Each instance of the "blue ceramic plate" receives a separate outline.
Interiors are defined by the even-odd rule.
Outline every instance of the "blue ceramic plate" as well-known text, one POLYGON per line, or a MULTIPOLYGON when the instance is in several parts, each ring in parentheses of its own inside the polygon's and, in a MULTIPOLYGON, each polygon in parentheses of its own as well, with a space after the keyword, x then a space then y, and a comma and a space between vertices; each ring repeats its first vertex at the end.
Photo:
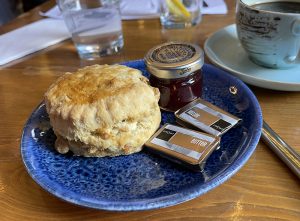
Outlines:
MULTIPOLYGON (((236 78, 210 65, 203 65, 204 81, 203 98, 242 119, 242 123, 237 127, 232 129, 222 137, 220 149, 216 150, 208 159, 201 172, 195 172, 191 171, 148 152, 144 148, 142 152, 130 155, 111 158, 89 158, 75 157, 70 154, 64 155, 58 154, 54 149, 55 136, 49 124, 49 119, 43 103, 33 112, 25 126, 21 143, 21 151, 24 163, 29 173, 34 180, 47 191, 64 200, 82 206, 106 210, 120 211, 147 210, 175 205, 199 196, 223 183, 239 170, 247 161, 255 149, 260 137, 262 124, 262 116, 260 107, 256 98, 246 85, 236 78)), ((127 65, 141 70, 147 76, 143 60, 124 63, 127 65)), ((162 123, 169 122, 174 124, 174 115, 169 113, 162 113, 162 123)))

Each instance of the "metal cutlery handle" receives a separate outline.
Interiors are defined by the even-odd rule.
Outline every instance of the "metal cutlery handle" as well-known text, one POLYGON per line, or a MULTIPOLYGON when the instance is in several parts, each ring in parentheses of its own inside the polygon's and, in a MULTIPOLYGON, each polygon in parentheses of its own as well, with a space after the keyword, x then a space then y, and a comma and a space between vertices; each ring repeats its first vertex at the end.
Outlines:
POLYGON ((283 140, 281 139, 279 135, 275 133, 265 121, 263 123, 262 134, 261 136, 263 141, 269 146, 284 163, 300 178, 300 155, 291 147, 283 140))

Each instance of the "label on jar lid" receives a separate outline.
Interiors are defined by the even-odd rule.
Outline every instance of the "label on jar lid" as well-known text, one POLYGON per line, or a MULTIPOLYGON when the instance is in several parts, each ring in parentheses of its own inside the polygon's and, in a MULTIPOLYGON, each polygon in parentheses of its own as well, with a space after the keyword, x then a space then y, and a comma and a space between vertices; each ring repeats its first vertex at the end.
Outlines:
POLYGON ((197 45, 192 44, 183 42, 168 42, 157 46, 149 50, 145 57, 145 61, 147 69, 150 73, 158 78, 165 79, 173 79, 180 78, 188 76, 198 70, 201 69, 204 63, 204 53, 202 49, 197 45))
POLYGON ((196 165, 196 168, 199 168, 199 164, 203 162, 211 153, 214 150, 219 146, 220 142, 220 138, 207 134, 199 132, 173 125, 169 124, 166 124, 155 133, 146 143, 145 145, 151 150, 173 161, 178 162, 187 166, 190 165, 196 165))
POLYGON ((220 136, 226 132, 240 121, 241 119, 238 118, 211 104, 199 98, 175 112, 175 115, 179 124, 186 126, 193 126, 206 132, 216 136, 220 136))
POLYGON ((196 50, 193 46, 185 44, 178 43, 176 44, 171 44, 156 48, 151 55, 151 59, 158 62, 165 63, 176 63, 188 60, 195 56, 196 50))

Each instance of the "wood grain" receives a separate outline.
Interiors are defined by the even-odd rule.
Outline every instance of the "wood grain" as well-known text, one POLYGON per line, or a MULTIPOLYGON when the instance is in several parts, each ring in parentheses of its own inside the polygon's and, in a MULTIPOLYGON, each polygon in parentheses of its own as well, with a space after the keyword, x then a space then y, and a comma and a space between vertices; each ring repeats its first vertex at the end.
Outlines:
MULTIPOLYGON (((101 64, 108 63, 108 64, 136 59, 141 59, 150 48, 160 43, 171 40, 183 40, 193 42, 203 47, 204 42, 212 33, 225 26, 234 23, 234 1, 227 1, 230 12, 226 15, 204 15, 203 20, 199 25, 191 29, 162 31, 158 19, 131 21, 124 21, 123 25, 125 41, 125 47, 120 54, 93 61, 83 61, 79 59, 71 40, 68 40, 13 62, 0 68, 0 215, 0 220, 10 220, 14 221, 25 220, 74 220, 131 220, 135 221, 142 220, 167 221, 186 220, 300 220, 300 190, 299 181, 265 144, 260 142, 255 152, 243 168, 229 180, 220 186, 196 199, 171 207, 149 211, 135 212, 108 212, 79 207, 63 201, 49 194, 33 181, 26 171, 21 159, 19 146, 23 126, 32 111, 41 101, 44 93, 50 84, 65 71, 70 71, 86 65, 97 63, 101 64)), ((300 151, 300 92, 285 92, 268 90, 250 86, 260 102, 265 119, 274 130, 294 148, 300 151)), ((0 34, 4 33, 41 18, 37 12, 47 9, 53 5, 55 1, 51 1, 18 18, 5 26, 0 27, 0 34)))

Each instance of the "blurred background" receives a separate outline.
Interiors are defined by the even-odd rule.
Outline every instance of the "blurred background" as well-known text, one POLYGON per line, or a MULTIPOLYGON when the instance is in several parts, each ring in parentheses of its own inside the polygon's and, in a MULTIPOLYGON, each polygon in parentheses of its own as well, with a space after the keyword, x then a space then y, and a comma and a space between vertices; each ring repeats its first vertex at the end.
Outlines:
POLYGON ((26 12, 31 9, 47 1, 48 0, 0 0, 0 26, 10 21, 16 17, 20 14, 26 12))

